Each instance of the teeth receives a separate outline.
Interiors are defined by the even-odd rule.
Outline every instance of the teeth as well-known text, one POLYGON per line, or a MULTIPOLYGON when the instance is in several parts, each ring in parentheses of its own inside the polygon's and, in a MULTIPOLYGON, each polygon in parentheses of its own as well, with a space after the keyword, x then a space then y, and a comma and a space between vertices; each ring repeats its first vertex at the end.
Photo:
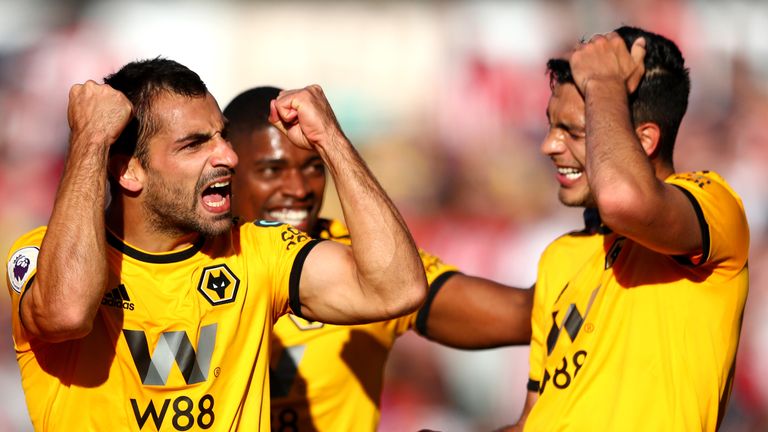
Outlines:
POLYGON ((230 183, 229 181, 226 181, 222 182, 218 182, 212 185, 211 187, 225 187, 229 185, 230 183))
POLYGON ((569 167, 558 167, 557 169, 558 173, 564 176, 568 179, 570 180, 574 180, 579 178, 583 175, 582 171, 575 168, 569 167))
POLYGON ((305 210, 281 209, 279 210, 275 210, 268 212, 270 218, 278 221, 292 225, 298 225, 306 219, 309 211, 305 210))
POLYGON ((207 205, 210 207, 219 208, 217 207, 222 207, 226 202, 226 200, 224 198, 223 200, 216 202, 206 202, 206 206, 207 205))

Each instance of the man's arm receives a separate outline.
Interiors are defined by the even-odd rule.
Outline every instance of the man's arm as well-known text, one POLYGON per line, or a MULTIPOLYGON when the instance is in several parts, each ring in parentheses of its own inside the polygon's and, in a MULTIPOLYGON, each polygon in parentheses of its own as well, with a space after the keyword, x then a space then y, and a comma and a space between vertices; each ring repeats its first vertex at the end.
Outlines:
POLYGON ((31 334, 47 341, 56 342, 83 337, 89 333, 107 282, 108 273, 106 254, 104 205, 106 193, 106 176, 109 147, 118 137, 130 118, 133 107, 124 95, 108 86, 89 81, 84 84, 72 86, 69 96, 68 119, 71 132, 68 152, 63 176, 59 186, 48 228, 41 245, 35 279, 22 298, 20 312, 24 328, 31 334))
POLYGON ((519 344, 529 344, 531 336, 531 309, 534 290, 509 287, 483 278, 456 273, 449 277, 435 295, 432 302, 423 306, 419 314, 425 314, 426 324, 424 336, 439 343, 456 348, 469 349, 480 349, 519 344))
POLYGON ((702 250, 702 237, 698 220, 691 202, 679 189, 659 179, 649 158, 656 150, 660 134, 658 126, 652 123, 633 125, 627 96, 636 89, 644 73, 645 41, 640 37, 628 51, 622 37, 613 32, 605 36, 599 35, 572 53, 570 62, 575 82, 586 101, 586 160, 587 177, 603 222, 614 231, 624 235, 658 252, 673 255, 693 254, 702 250))
POLYGON ((312 249, 304 263, 300 279, 299 298, 302 310, 293 312, 308 319, 340 324, 376 321, 403 315, 416 309, 424 299, 426 292, 426 280, 420 258, 412 238, 396 208, 342 132, 333 112, 320 86, 311 86, 298 90, 284 91, 272 104, 270 120, 274 125, 284 131, 295 145, 316 150, 320 154, 334 181, 353 244, 349 247, 333 242, 322 242, 312 249))

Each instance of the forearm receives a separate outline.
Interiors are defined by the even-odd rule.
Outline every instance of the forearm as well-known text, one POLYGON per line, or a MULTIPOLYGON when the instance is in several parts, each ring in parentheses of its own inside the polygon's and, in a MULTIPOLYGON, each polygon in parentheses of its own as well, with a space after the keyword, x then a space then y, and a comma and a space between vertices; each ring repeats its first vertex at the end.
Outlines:
MULTIPOLYGON (((512 326, 508 328, 502 328, 488 327, 488 325, 501 326, 498 321, 491 323, 490 316, 487 323, 461 322, 451 318, 446 313, 439 316, 429 318, 427 338, 440 344, 454 348, 469 350, 474 350, 494 348, 506 346, 527 344, 530 340, 530 323, 516 317, 503 317, 501 321, 512 326)), ((458 319, 463 314, 457 313, 453 316, 458 319)))
POLYGON ((449 279, 435 296, 429 308, 426 324, 426 337, 444 345, 462 349, 481 349, 529 343, 531 338, 531 313, 533 289, 523 289, 506 286, 486 279, 460 274, 456 274, 449 279))
POLYGON ((352 238, 352 251, 359 285, 366 295, 376 297, 388 314, 400 315, 416 309, 422 302, 426 293, 426 281, 421 261, 412 238, 401 216, 392 202, 373 176, 359 154, 343 136, 335 136, 328 145, 318 149, 335 183, 344 216, 352 238))
POLYGON ((661 187, 648 157, 636 134, 629 109, 627 91, 622 81, 589 81, 585 92, 586 114, 586 160, 587 178, 604 222, 613 229, 620 231, 623 224, 631 225, 637 219, 642 219, 643 215, 638 213, 638 209, 642 209, 660 194, 661 187))
POLYGON ((106 189, 106 165, 108 146, 88 145, 78 137, 73 137, 63 177, 61 181, 47 231, 42 243, 38 263, 38 270, 33 286, 23 300, 24 322, 30 331, 45 339, 62 340, 81 337, 88 333, 107 283, 107 272, 104 212, 106 189))

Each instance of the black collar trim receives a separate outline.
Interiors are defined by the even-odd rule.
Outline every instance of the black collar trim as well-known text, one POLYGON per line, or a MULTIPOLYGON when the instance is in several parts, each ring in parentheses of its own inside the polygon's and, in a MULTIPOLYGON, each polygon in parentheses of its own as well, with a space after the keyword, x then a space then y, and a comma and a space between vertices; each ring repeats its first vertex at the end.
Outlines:
POLYGON ((183 261, 190 258, 199 252, 205 243, 206 237, 201 235, 194 245, 184 250, 169 253, 157 254, 152 254, 141 251, 126 244, 114 235, 111 231, 107 230, 107 240, 108 244, 125 255, 129 256, 137 260, 154 264, 168 264, 183 261))

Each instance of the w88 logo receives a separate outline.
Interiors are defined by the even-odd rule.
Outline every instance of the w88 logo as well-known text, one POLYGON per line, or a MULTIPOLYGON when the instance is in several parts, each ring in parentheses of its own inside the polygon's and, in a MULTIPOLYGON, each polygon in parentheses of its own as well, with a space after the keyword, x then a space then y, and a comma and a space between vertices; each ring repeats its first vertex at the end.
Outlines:
POLYGON ((559 389, 564 389, 570 386, 573 381, 584 364, 587 356, 587 352, 583 350, 578 350, 570 359, 564 355, 561 365, 555 369, 551 374, 549 370, 545 370, 543 379, 539 390, 539 394, 543 393, 548 383, 551 381, 554 386, 559 389))

